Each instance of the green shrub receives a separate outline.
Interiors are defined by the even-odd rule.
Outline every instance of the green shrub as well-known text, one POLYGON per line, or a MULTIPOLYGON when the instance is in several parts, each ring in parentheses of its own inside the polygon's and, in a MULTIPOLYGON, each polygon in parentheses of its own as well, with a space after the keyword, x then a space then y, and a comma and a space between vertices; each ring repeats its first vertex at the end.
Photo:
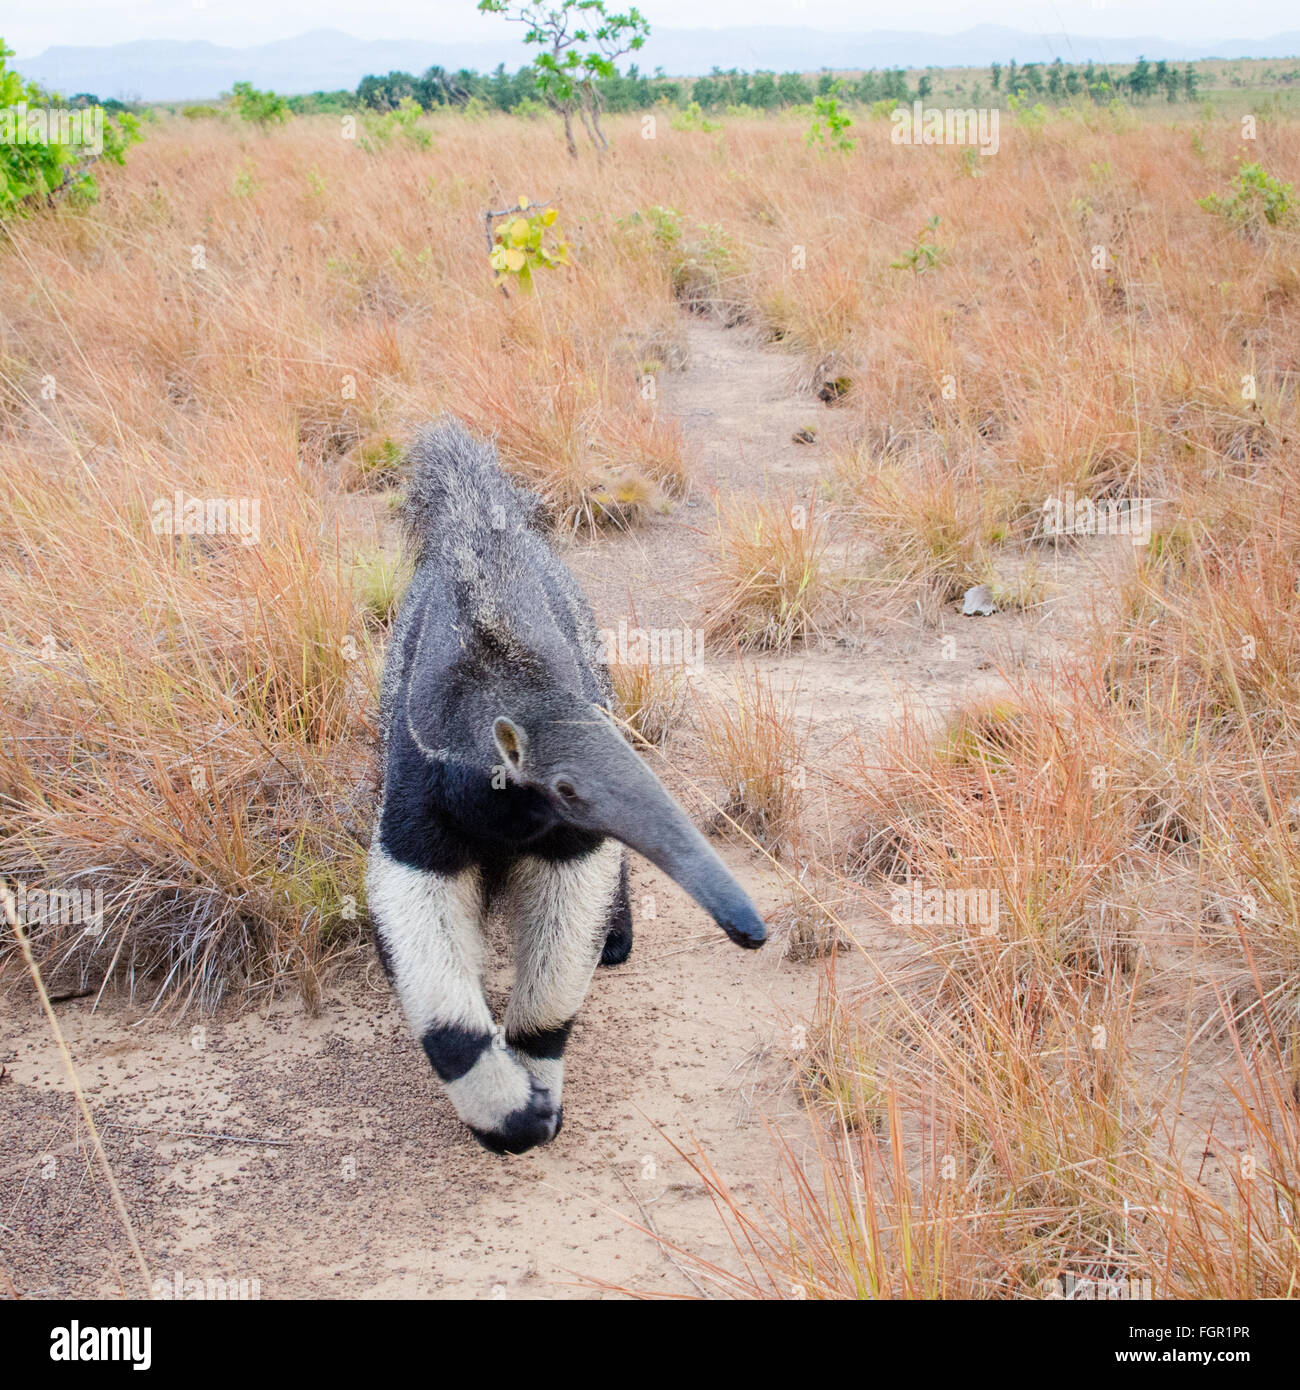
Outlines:
POLYGON ((241 118, 264 127, 281 124, 289 118, 291 111, 287 100, 271 91, 258 91, 248 81, 234 84, 233 95, 234 104, 241 118))
POLYGON ((363 148, 372 153, 378 148, 389 144, 395 136, 400 136, 421 149, 430 149, 433 139, 431 132, 419 124, 423 111, 418 102, 409 97, 403 97, 396 108, 377 118, 368 118, 365 123, 365 136, 362 141, 363 148))
POLYGON ((1053 113, 1041 101, 1031 104, 1023 93, 1016 93, 1009 96, 1007 104, 1018 125, 1033 134, 1041 132, 1053 113))
POLYGON ((849 152, 855 148, 855 140, 846 133, 852 124, 852 119, 840 109, 837 97, 844 87, 842 80, 833 84, 828 92, 813 98, 813 120, 805 138, 809 146, 818 145, 825 150, 849 152))
POLYGON ((71 109, 63 108, 59 96, 46 92, 8 67, 6 61, 13 53, 0 40, 0 218, 12 215, 28 202, 63 194, 79 200, 93 200, 99 191, 89 167, 100 157, 122 165, 127 147, 139 139, 139 126, 134 114, 121 109, 110 116, 100 105, 86 105, 71 109), (103 146, 93 149, 61 139, 50 118, 56 110, 63 120, 93 121, 103 146))
POLYGON ((1234 226, 1242 229, 1256 227, 1263 223, 1273 227, 1288 221, 1294 216, 1293 184, 1282 182, 1256 162, 1242 165, 1239 170, 1235 189, 1228 195, 1210 194, 1198 200, 1198 204, 1207 211, 1222 216, 1234 226))
POLYGON ((703 116, 699 101, 691 101, 687 107, 673 116, 670 124, 673 129, 683 131, 692 131, 713 132, 720 129, 720 123, 709 120, 703 116))

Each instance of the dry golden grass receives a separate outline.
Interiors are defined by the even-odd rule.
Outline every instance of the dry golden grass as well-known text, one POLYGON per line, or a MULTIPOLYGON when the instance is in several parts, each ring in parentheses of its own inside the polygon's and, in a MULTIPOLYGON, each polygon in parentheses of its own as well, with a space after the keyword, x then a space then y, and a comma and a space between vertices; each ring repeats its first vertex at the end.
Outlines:
MULTIPOLYGON (((971 166, 957 149, 892 147, 887 124, 862 121, 852 156, 812 157, 794 120, 726 120, 720 136, 610 121, 616 150, 604 163, 569 161, 548 122, 430 120, 433 145, 343 141, 333 119, 299 120, 268 136, 217 122, 156 124, 92 209, 63 208, 8 227, 0 244, 0 475, 4 725, 0 754, 0 872, 13 881, 71 886, 103 875, 111 908, 102 939, 55 927, 30 932, 41 961, 96 986, 111 969, 149 997, 202 1000, 293 979, 312 1000, 325 966, 354 942, 367 821, 375 643, 400 581, 358 518, 380 526, 410 428, 444 408, 497 435, 505 462, 540 492, 557 527, 633 524, 646 506, 690 489, 679 433, 645 385, 680 356, 682 311, 767 328, 810 397, 836 382, 826 433, 841 464, 826 483, 867 593, 886 583, 945 601, 1042 540, 1043 503, 1066 496, 1155 500, 1155 532, 1066 668, 1025 668, 1005 700, 967 710, 940 731, 904 723, 837 777, 854 825, 835 852, 887 915, 900 888, 998 889, 997 931, 921 918, 897 924, 914 964, 852 997, 837 989, 833 956, 803 1078, 812 1112, 829 1117, 811 1165, 785 1149, 786 1184, 771 1204, 738 1198, 700 1154, 692 1158, 744 1246, 746 1275, 698 1264, 719 1289, 742 1297, 1031 1296, 1059 1277, 1151 1278, 1156 1296, 1291 1296, 1300 1288, 1300 1035, 1296 1012, 1300 971, 1300 520, 1300 237, 1294 223, 1239 234, 1196 202, 1232 184, 1240 127, 1182 113, 1139 120, 1091 108, 1030 132, 1005 121, 1001 153, 971 166), (558 208, 576 264, 505 300, 488 275, 480 216, 527 193, 558 208), (260 501, 260 538, 155 535, 150 510, 174 492, 260 501), (919 275, 891 268, 933 214, 943 262, 919 275), (1224 1160, 1201 1172, 1210 1122, 1224 1160)), ((819 636, 842 576, 819 515, 794 528, 786 501, 744 505, 721 499, 713 639, 762 652, 819 636)), ((773 849, 799 843, 800 736, 760 671, 700 723, 729 815, 773 849)), ((619 673, 626 716, 657 742, 676 702, 658 674, 619 673)), ((1268 118, 1249 155, 1300 184, 1300 123, 1268 118)), ((830 931, 853 938, 832 897, 836 864, 807 873, 830 931)))
POLYGON ((825 561, 826 535, 814 502, 718 501, 715 555, 708 583, 705 637, 714 644, 745 652, 757 650, 779 651, 818 635, 831 603, 831 584, 825 561))
POLYGON ((653 747, 663 746, 685 709, 687 675, 684 666, 646 661, 612 663, 610 669, 619 715, 625 729, 634 739, 653 747))
POLYGON ((721 697, 701 696, 697 704, 697 722, 710 771, 722 787, 716 824, 723 833, 734 832, 776 854, 791 844, 798 825, 801 794, 805 780, 803 753, 806 731, 797 726, 793 698, 774 691, 769 680, 757 672, 740 669, 735 673, 729 690, 721 697))

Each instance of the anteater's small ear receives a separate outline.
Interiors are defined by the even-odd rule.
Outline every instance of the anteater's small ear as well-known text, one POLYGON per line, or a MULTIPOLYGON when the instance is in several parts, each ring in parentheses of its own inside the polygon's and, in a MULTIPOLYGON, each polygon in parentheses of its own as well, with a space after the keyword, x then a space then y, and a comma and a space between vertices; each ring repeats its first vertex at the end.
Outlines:
POLYGON ((498 749, 507 768, 512 772, 518 774, 522 772, 527 746, 527 737, 523 729, 505 716, 500 716, 493 723, 493 736, 498 749))

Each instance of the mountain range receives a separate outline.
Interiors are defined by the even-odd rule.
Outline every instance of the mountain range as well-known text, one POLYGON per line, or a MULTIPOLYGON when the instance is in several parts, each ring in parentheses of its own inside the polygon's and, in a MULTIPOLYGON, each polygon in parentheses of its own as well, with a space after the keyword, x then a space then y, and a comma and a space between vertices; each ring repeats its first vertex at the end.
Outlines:
MULTIPOLYGON (((360 40, 333 29, 319 29, 293 38, 244 48, 224 47, 204 41, 147 40, 97 47, 55 46, 13 64, 23 75, 67 96, 78 92, 151 101, 210 99, 242 80, 287 94, 355 87, 363 76, 398 69, 418 74, 432 65, 488 71, 503 62, 511 71, 528 61, 529 51, 514 38, 445 43, 436 39, 360 40)), ((1127 63, 1142 55, 1181 62, 1202 58, 1282 58, 1300 54, 1300 31, 1289 31, 1267 39, 1184 42, 1153 36, 1101 38, 1030 32, 983 24, 953 36, 903 31, 835 33, 806 28, 656 29, 637 58, 641 71, 693 76, 718 68, 796 70, 981 66, 1007 60, 1127 63)))

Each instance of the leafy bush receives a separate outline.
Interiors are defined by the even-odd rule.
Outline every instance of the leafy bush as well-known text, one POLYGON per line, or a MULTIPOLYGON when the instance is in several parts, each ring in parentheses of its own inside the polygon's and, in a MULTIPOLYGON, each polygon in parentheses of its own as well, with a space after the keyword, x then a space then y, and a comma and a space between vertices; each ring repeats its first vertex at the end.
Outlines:
POLYGON ((395 135, 399 135, 421 149, 430 149, 433 142, 431 131, 418 124, 423 111, 418 102, 409 97, 402 97, 397 107, 379 118, 367 119, 365 126, 366 135, 362 142, 363 148, 372 153, 379 147, 388 145, 395 135))
POLYGON ((1033 134, 1040 132, 1046 124, 1052 113, 1047 106, 1040 102, 1031 103, 1022 93, 1015 93, 1008 97, 1008 106, 1020 126, 1033 134))
POLYGON ((238 82, 233 87, 233 101, 242 119, 265 127, 286 122, 291 113, 288 101, 270 90, 262 91, 256 89, 248 82, 238 82))
POLYGON ((699 101, 691 101, 687 107, 673 116, 671 126, 674 130, 687 131, 715 132, 721 128, 720 123, 709 120, 703 116, 699 101))
POLYGON ((99 105, 82 106, 71 113, 81 120, 102 120, 102 148, 83 154, 81 146, 48 137, 51 133, 47 127, 34 139, 30 122, 19 132, 22 116, 43 116, 46 123, 62 100, 21 77, 5 64, 12 53, 0 40, 0 218, 14 214, 26 201, 66 194, 76 199, 93 200, 99 191, 88 166, 101 157, 119 165, 124 162, 126 148, 139 139, 138 122, 130 112, 119 110, 110 118, 99 105), (26 106, 26 114, 14 110, 26 106))
POLYGON ((1198 204, 1205 210, 1222 216, 1234 226, 1242 229, 1260 226, 1261 222, 1273 227, 1286 222, 1294 216, 1293 186, 1268 173, 1259 162, 1241 165, 1235 190, 1227 195, 1211 194, 1198 200, 1198 204))
MULTIPOLYGON (((654 205, 647 209, 645 220, 649 222, 655 240, 661 247, 672 248, 679 244, 682 236, 681 215, 677 210, 659 205, 654 205)), ((634 212, 633 219, 639 219, 640 214, 634 212)))
POLYGON ((849 152, 855 148, 855 139, 846 133, 852 122, 852 118, 840 110, 837 96, 843 90, 844 82, 835 82, 827 93, 817 95, 813 101, 813 120, 805 139, 808 146, 817 145, 826 150, 849 152))

